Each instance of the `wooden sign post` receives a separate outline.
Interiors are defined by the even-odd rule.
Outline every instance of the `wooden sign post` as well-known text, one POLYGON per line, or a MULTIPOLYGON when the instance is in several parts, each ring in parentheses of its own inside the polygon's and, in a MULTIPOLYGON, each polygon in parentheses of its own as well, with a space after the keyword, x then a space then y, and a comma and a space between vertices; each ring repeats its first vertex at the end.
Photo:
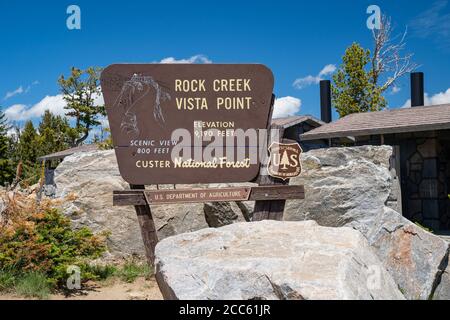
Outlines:
POLYGON ((190 64, 123 64, 110 66, 102 72, 101 84, 120 174, 130 185, 130 190, 113 191, 113 205, 131 205, 135 206, 149 264, 154 264, 154 252, 158 239, 150 205, 162 205, 174 203, 212 202, 225 201, 255 201, 254 221, 269 219, 282 220, 285 201, 289 199, 304 199, 304 186, 288 186, 288 179, 301 173, 300 158, 301 148, 296 142, 284 141, 273 137, 276 132, 282 138, 282 129, 270 125, 274 102, 273 89, 273 74, 264 65, 252 64, 219 65, 215 64, 194 65, 190 64), (179 184, 233 183, 256 182, 259 186, 216 188, 204 188, 161 190, 145 190, 145 185, 179 184))

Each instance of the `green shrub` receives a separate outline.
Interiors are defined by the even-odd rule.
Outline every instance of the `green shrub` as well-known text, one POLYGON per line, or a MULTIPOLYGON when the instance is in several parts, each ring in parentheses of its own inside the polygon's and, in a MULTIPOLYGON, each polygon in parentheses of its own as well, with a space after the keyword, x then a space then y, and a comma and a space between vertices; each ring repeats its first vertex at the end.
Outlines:
POLYGON ((0 292, 3 291, 7 291, 13 288, 16 282, 16 277, 15 273, 7 270, 0 270, 0 292))
POLYGON ((82 281, 93 280, 98 276, 91 272, 88 264, 89 260, 100 257, 106 249, 104 239, 100 236, 96 236, 87 228, 76 230, 71 229, 70 220, 55 209, 46 207, 43 211, 37 209, 36 212, 11 222, 7 228, 0 228, 0 270, 13 270, 17 274, 38 273, 47 277, 47 281, 50 286, 60 286, 65 284, 65 280, 68 276, 67 271, 68 266, 73 265, 80 267, 82 281))
POLYGON ((41 273, 33 272, 32 273, 28 273, 21 277, 17 280, 17 284, 15 286, 15 290, 19 295, 27 297, 33 297, 41 299, 48 299, 51 289, 47 279, 46 275, 41 273))
POLYGON ((119 276, 121 280, 129 283, 133 283, 138 277, 144 277, 148 279, 151 275, 152 275, 153 271, 147 264, 143 263, 137 263, 133 261, 128 261, 130 262, 126 262, 118 272, 118 276, 119 276))
POLYGON ((88 271, 94 276, 96 280, 105 280, 116 275, 118 271, 116 266, 112 265, 98 266, 100 265, 93 265, 95 266, 90 266, 88 267, 88 271))

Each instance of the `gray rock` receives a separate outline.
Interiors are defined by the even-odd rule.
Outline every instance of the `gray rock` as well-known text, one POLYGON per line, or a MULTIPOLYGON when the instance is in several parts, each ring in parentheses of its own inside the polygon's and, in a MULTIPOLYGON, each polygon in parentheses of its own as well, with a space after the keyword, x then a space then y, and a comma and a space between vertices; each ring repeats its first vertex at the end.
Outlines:
POLYGON ((163 239, 156 247, 156 268, 158 282, 166 299, 349 299, 404 299, 392 278, 387 272, 365 239, 358 231, 347 228, 334 228, 320 227, 314 222, 288 222, 264 221, 255 223, 237 223, 217 229, 207 229, 163 239))
POLYGON ((402 291, 408 299, 430 299, 439 279, 446 266, 449 247, 449 243, 417 226, 389 208, 386 208, 377 216, 376 221, 366 236, 371 246, 376 249, 378 255, 387 269, 393 277, 402 291))
POLYGON ((439 285, 437 287, 433 295, 433 299, 436 300, 450 300, 450 266, 447 265, 447 267, 442 274, 439 285))
POLYGON ((43 194, 47 197, 53 198, 56 194, 56 187, 53 185, 44 185, 42 190, 43 194))
MULTIPOLYGON (((66 158, 57 168, 55 172, 55 182, 57 186, 56 196, 62 198, 72 195, 75 200, 67 201, 63 207, 65 214, 71 218, 75 227, 87 226, 95 232, 109 231, 108 247, 110 252, 117 257, 127 256, 136 254, 143 255, 144 250, 135 211, 132 206, 116 207, 112 205, 112 191, 129 189, 129 185, 122 179, 118 170, 115 154, 111 151, 98 151, 78 153, 66 158)), ((158 237, 162 238, 179 233, 192 231, 207 227, 204 217, 203 208, 201 204, 187 204, 174 206, 159 206, 151 207, 158 233, 158 237)))
MULTIPOLYGON (((400 215, 392 211, 387 211, 386 206, 398 208, 399 190, 398 181, 389 165, 392 148, 385 146, 380 147, 367 146, 352 148, 334 148, 311 151, 303 155, 303 165, 304 171, 301 177, 294 179, 290 184, 304 184, 306 189, 306 199, 301 201, 288 201, 285 213, 286 220, 316 220, 320 225, 334 227, 344 226, 356 228, 368 238, 383 262, 407 297, 413 299, 431 297, 435 291, 434 297, 443 297, 450 293, 450 285, 446 284, 446 272, 441 279, 440 274, 445 267, 446 247, 431 234, 422 235, 420 228, 410 223, 400 215), (407 272, 403 272, 403 267, 398 267, 388 252, 394 252, 401 233, 387 234, 383 231, 385 225, 403 225, 427 240, 423 241, 413 236, 410 255, 417 258, 419 262, 414 266, 407 266, 407 272), (427 252, 434 252, 431 256, 427 252)), ((111 231, 108 245, 112 257, 120 257, 144 253, 140 232, 133 207, 112 207, 112 191, 128 189, 128 184, 120 177, 114 151, 97 151, 76 154, 66 158, 55 171, 55 181, 57 185, 56 196, 63 198, 73 194, 75 199, 66 202, 63 206, 64 211, 72 220, 75 227, 88 226, 96 232, 111 231)), ((160 239, 177 234, 197 230, 211 226, 219 226, 244 220, 244 215, 249 218, 253 209, 253 202, 216 205, 189 204, 158 206, 151 206, 160 239)), ((213 187, 230 186, 233 184, 218 184, 213 187)), ((202 185, 176 187, 207 187, 202 185)))
POLYGON ((2 198, 0 198, 0 215, 5 211, 7 207, 4 199, 2 198))
POLYGON ((203 209, 203 204, 196 203, 194 204, 180 204, 174 205, 152 206, 152 213, 154 217, 159 238, 162 239, 166 237, 181 233, 194 231, 205 228, 209 228, 205 220, 203 209))
MULTIPOLYGON (((61 198, 71 198, 62 204, 65 215, 70 217, 75 227, 87 226, 95 232, 109 231, 108 247, 112 256, 121 257, 132 255, 144 255, 144 250, 135 211, 132 206, 114 207, 112 203, 112 191, 117 190, 124 190, 129 189, 129 185, 121 178, 118 168, 114 151, 97 151, 77 153, 64 159, 55 171, 56 197, 61 198)), ((205 217, 204 204, 179 204, 175 205, 152 206, 152 213, 158 233, 160 239, 177 234, 197 230, 208 227, 205 217)), ((224 224, 235 221, 243 221, 243 210, 251 211, 251 204, 246 203, 239 205, 232 203, 227 206, 226 210, 208 210, 207 216, 210 222, 214 225, 224 224)), ((180 187, 194 187, 192 186, 176 186, 180 187)), ((165 189, 169 186, 160 186, 165 189)))
POLYGON ((334 148, 310 151, 303 156, 303 175, 293 180, 290 184, 304 184, 306 192, 304 201, 288 201, 285 213, 286 220, 315 220, 321 225, 335 227, 343 226, 352 227, 360 231, 365 235, 383 263, 408 299, 429 299, 439 282, 441 271, 446 268, 445 258, 448 253, 448 244, 441 239, 417 226, 385 205, 398 206, 392 199, 400 199, 398 181, 393 177, 394 173, 390 167, 390 158, 392 154, 392 148, 387 146, 365 146, 350 148, 334 148))
MULTIPOLYGON (((205 216, 206 221, 209 227, 213 227, 215 228, 220 227, 241 221, 245 221, 244 213, 242 215, 242 211, 238 204, 234 202, 216 202, 212 203, 204 203, 203 209, 205 216)), ((245 206, 243 206, 243 210, 247 210, 245 206)), ((249 219, 248 215, 246 219, 249 219)))
POLYGON ((133 207, 112 207, 112 191, 130 188, 120 176, 115 158, 114 151, 104 151, 102 152, 88 152, 78 153, 65 158, 55 171, 55 181, 57 188, 56 197, 72 199, 63 204, 64 213, 71 218, 75 227, 87 226, 95 232, 109 231, 108 246, 109 250, 118 256, 125 256, 135 254, 140 255, 144 253, 143 243, 137 221, 136 214, 133 207))
POLYGON ((334 148, 314 150, 305 153, 302 159, 303 171, 301 176, 292 180, 290 184, 305 185, 305 200, 287 201, 284 219, 293 221, 312 220, 317 221, 320 225, 336 227, 341 226, 353 226, 365 234, 372 224, 373 220, 384 207, 387 201, 391 196, 392 191, 399 189, 394 187, 394 181, 389 166, 392 148, 388 146, 365 146, 350 148, 334 148))

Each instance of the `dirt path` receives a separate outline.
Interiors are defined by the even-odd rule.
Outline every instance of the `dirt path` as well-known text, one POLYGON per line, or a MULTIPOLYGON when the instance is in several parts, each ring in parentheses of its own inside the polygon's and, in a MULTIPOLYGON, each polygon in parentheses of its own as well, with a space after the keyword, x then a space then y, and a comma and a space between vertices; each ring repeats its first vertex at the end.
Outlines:
MULTIPOLYGON (((147 280, 143 278, 139 278, 133 283, 125 283, 116 279, 111 281, 108 283, 100 283, 91 284, 89 289, 85 290, 78 294, 67 297, 61 294, 51 295, 49 299, 52 300, 161 300, 162 297, 155 279, 153 278, 147 280)), ((6 294, 0 294, 0 300, 23 300, 27 298, 6 294)))

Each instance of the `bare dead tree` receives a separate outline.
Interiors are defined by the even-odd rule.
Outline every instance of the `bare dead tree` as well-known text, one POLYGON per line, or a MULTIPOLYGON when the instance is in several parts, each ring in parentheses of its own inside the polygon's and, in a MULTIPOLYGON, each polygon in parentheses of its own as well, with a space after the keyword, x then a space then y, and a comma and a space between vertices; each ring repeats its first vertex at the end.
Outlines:
POLYGON ((418 68, 418 65, 412 61, 413 53, 402 54, 406 46, 406 38, 408 31, 407 27, 403 33, 392 37, 393 28, 390 17, 383 15, 381 19, 381 25, 380 29, 373 29, 373 33, 374 47, 372 59, 372 80, 374 85, 377 85, 382 75, 387 77, 383 85, 379 85, 382 93, 396 83, 397 80, 406 74, 411 72, 418 68))

